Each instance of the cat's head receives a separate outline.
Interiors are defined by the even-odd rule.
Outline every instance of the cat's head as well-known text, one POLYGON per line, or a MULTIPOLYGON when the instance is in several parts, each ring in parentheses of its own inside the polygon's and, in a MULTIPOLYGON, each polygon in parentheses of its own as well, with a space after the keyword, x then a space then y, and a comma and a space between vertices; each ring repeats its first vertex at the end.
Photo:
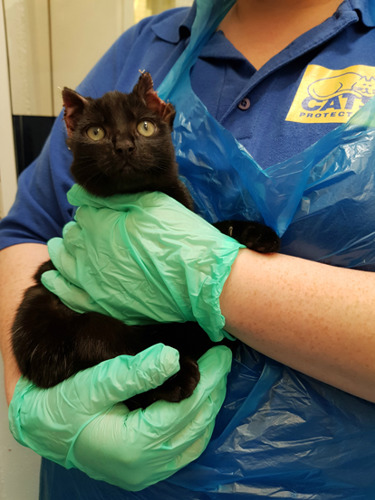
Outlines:
POLYGON ((175 111, 172 104, 162 101, 154 90, 151 76, 145 72, 140 77, 132 92, 128 94, 117 92, 110 92, 97 99, 83 96, 65 87, 62 93, 65 111, 64 118, 68 134, 67 143, 73 154, 71 169, 74 179, 88 191, 99 196, 108 196, 120 193, 137 192, 147 190, 162 190, 177 179, 177 166, 171 136, 175 111))

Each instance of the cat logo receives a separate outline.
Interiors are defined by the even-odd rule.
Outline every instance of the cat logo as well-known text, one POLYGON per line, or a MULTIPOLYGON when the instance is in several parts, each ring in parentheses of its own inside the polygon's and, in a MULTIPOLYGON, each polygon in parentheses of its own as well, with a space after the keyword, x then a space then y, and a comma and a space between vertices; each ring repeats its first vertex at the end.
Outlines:
POLYGON ((306 69, 288 114, 285 120, 302 123, 344 123, 370 99, 375 95, 375 67, 361 65, 353 66, 340 70, 333 70, 317 65, 310 65, 306 69))

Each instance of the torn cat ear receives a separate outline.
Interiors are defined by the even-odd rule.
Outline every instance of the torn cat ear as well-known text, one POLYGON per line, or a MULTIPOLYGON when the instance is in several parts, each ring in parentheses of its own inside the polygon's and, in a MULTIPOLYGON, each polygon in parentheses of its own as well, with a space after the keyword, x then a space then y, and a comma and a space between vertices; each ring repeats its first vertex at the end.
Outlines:
POLYGON ((137 83, 133 89, 133 92, 139 95, 145 102, 148 108, 160 115, 161 119, 167 123, 172 127, 174 118, 176 113, 174 107, 171 103, 167 103, 158 97, 157 92, 153 88, 153 81, 150 73, 146 72, 142 72, 137 83))
POLYGON ((66 87, 62 91, 63 104, 64 108, 64 119, 66 126, 68 134, 69 136, 74 131, 77 120, 83 111, 84 107, 88 104, 89 101, 78 93, 66 87))

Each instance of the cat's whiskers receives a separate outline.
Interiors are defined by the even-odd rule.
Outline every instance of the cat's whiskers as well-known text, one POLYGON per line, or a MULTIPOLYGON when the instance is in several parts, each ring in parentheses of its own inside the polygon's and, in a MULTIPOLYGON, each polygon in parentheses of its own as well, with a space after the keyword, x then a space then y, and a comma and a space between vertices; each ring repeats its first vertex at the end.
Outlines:
POLYGON ((100 182, 101 176, 103 172, 93 167, 92 162, 92 157, 86 156, 80 158, 80 164, 79 164, 81 176, 80 177, 85 180, 80 182, 84 187, 89 186, 96 182, 100 182))

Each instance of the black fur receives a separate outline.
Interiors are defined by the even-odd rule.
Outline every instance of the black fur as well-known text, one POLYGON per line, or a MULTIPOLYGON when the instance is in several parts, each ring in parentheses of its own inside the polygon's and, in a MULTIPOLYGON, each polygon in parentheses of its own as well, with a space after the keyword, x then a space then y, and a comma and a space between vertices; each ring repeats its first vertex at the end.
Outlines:
MULTIPOLYGON (((199 380, 198 358, 214 344, 196 323, 178 323, 147 326, 128 326, 116 319, 92 312, 78 314, 67 307, 41 284, 40 277, 46 270, 54 268, 50 261, 40 267, 35 276, 35 285, 26 290, 23 301, 18 310, 13 327, 12 344, 16 358, 22 373, 38 386, 48 388, 84 369, 121 354, 133 355, 158 342, 174 347, 180 351, 180 371, 160 387, 126 401, 130 409, 146 406, 159 399, 177 402, 191 395, 199 380)), ((173 106, 160 100, 153 89, 152 79, 148 73, 143 73, 131 93, 109 92, 99 99, 85 98, 73 91, 65 88, 63 94, 68 139, 67 143, 73 154, 71 169, 74 180, 92 194, 106 197, 114 194, 155 190, 161 191, 173 197, 189 208, 193 209, 193 203, 187 190, 178 177, 178 170, 171 138, 171 134, 175 112, 173 106), (148 136, 141 134, 137 128, 146 122, 151 125, 145 127, 147 134, 152 125, 154 132, 148 136)), ((254 222, 225 221, 217 224, 220 230, 236 238, 250 248, 263 252, 277 251, 279 243, 277 236, 271 229, 254 222)))

